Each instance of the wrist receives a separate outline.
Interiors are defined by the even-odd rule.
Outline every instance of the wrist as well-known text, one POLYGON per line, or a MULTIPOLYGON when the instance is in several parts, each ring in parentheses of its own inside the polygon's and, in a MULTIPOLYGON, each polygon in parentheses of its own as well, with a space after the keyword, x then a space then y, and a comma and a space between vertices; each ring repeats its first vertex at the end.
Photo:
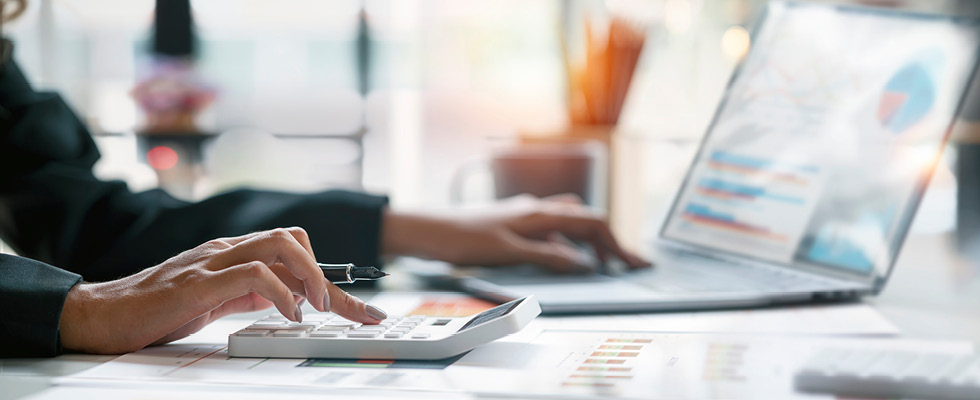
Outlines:
POLYGON ((381 249, 382 254, 388 256, 411 256, 430 259, 443 259, 444 247, 438 244, 445 242, 444 237, 446 232, 450 230, 450 223, 442 218, 418 213, 409 213, 396 211, 389 209, 385 210, 383 218, 381 249))
POLYGON ((78 283, 67 293, 60 317, 59 324, 59 333, 62 347, 67 350, 86 352, 91 351, 93 339, 97 333, 86 325, 95 318, 91 313, 94 309, 95 298, 92 288, 92 284, 78 283))

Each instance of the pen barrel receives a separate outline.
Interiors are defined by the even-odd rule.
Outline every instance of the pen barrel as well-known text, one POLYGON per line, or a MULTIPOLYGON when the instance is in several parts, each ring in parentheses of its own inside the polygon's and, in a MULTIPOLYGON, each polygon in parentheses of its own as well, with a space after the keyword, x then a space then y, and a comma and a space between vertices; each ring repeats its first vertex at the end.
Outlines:
POLYGON ((350 273, 354 265, 350 263, 346 264, 328 264, 318 263, 317 265, 319 266, 325 278, 332 283, 352 283, 355 281, 350 273))

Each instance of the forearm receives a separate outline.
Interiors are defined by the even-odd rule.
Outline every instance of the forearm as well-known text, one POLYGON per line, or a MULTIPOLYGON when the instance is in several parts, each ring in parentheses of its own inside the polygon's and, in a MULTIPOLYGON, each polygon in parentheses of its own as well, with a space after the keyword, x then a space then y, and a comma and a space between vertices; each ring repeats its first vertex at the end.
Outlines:
POLYGON ((85 177, 54 180, 42 177, 24 177, 25 184, 16 190, 0 191, 0 215, 8 214, 12 217, 0 222, 0 234, 21 254, 53 264, 83 275, 87 281, 104 281, 132 274, 147 266, 155 265, 182 251, 214 238, 233 236, 279 227, 300 226, 307 229, 317 255, 325 262, 378 263, 381 210, 386 202, 386 198, 350 192, 332 191, 310 194, 296 194, 251 190, 242 190, 220 195, 198 203, 180 202, 161 192, 132 193, 117 182, 104 182, 85 177))
POLYGON ((120 354, 142 348, 173 330, 173 322, 189 320, 189 315, 198 315, 206 311, 200 308, 195 300, 201 294, 185 293, 181 303, 188 306, 175 307, 164 294, 174 295, 164 288, 177 286, 170 282, 162 282, 151 279, 154 269, 147 269, 136 274, 113 281, 94 283, 83 282, 76 285, 67 293, 60 317, 60 338, 63 349, 78 352, 98 354, 120 354))
POLYGON ((385 256, 412 256, 426 259, 439 260, 460 265, 494 260, 484 254, 502 250, 517 244, 516 237, 505 228, 507 219, 498 215, 503 208, 494 208, 489 210, 464 212, 460 211, 436 213, 416 212, 408 212, 386 209, 383 218, 381 249, 385 256))
POLYGON ((430 259, 443 259, 451 232, 452 222, 444 217, 416 212, 408 212, 393 210, 386 207, 383 217, 380 250, 384 256, 411 256, 430 259))

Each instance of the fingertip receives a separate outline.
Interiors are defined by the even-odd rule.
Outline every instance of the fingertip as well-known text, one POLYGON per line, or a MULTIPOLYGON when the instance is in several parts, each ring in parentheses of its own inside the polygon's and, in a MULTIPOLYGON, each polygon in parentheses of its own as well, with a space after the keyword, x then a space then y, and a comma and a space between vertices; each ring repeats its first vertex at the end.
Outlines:
POLYGON ((326 305, 329 310, 351 321, 374 325, 377 324, 387 317, 386 313, 376 306, 372 306, 334 286, 336 290, 334 294, 333 298, 325 297, 325 301, 329 301, 326 305), (375 317, 380 316, 380 318, 375 317))
POLYGON ((369 304, 365 304, 365 312, 371 317, 380 322, 388 317, 388 314, 376 306, 369 304))
POLYGON ((326 299, 328 290, 327 285, 329 285, 324 278, 322 286, 312 281, 316 279, 315 277, 313 280, 305 280, 303 283, 306 296, 309 300, 311 305, 315 309, 322 312, 329 312, 329 305, 325 309, 323 304, 329 304, 329 301, 326 299), (325 296, 322 298, 318 296, 325 296))
POLYGON ((635 255, 630 255, 631 260, 629 262, 630 267, 634 269, 647 268, 652 267, 654 264, 650 261, 635 255))
POLYGON ((296 307, 290 308, 288 305, 284 306, 276 304, 276 308, 283 317, 291 321, 295 321, 296 313, 296 307))
POLYGON ((315 295, 316 292, 308 292, 307 296, 309 300, 310 305, 316 310, 322 312, 329 312, 329 307, 324 306, 330 304, 325 290, 319 295, 315 295), (322 296, 324 297, 317 297, 322 296))

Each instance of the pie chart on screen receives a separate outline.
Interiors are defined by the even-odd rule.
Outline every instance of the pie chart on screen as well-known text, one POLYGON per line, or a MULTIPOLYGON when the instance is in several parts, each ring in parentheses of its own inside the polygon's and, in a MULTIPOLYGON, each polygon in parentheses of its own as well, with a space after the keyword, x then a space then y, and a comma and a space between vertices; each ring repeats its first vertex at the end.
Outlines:
POLYGON ((896 134, 904 132, 925 117, 933 106, 936 94, 935 86, 926 68, 917 62, 906 66, 899 70, 886 84, 880 102, 878 112, 878 119, 885 128, 896 134))

